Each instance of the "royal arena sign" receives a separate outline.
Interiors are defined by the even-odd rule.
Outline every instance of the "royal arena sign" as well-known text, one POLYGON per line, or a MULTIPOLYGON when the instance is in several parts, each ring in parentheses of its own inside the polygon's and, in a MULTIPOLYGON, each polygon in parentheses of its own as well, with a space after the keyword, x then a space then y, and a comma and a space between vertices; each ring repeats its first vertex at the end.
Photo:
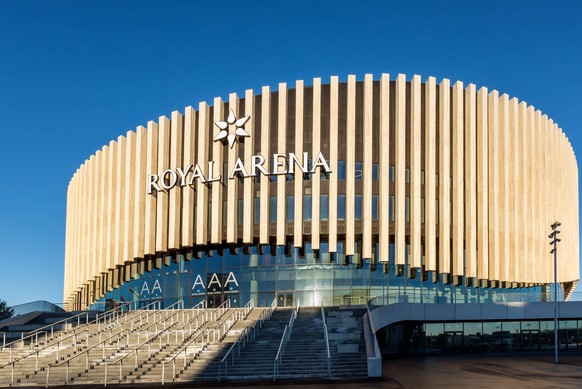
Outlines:
MULTIPOLYGON (((265 176, 278 175, 295 175, 296 171, 302 174, 313 173, 318 169, 325 173, 331 173, 328 163, 321 152, 314 158, 310 168, 309 164, 310 156, 308 152, 304 152, 301 156, 294 153, 275 153, 268 159, 261 155, 251 155, 250 163, 246 164, 238 157, 228 175, 228 179, 256 177, 261 174, 265 176)), ((213 175, 215 162, 209 160, 205 176, 203 167, 197 164, 166 170, 159 174, 148 174, 147 179, 147 193, 151 194, 155 191, 166 191, 178 186, 192 186, 197 182, 207 184, 224 180, 222 175, 213 175)), ((247 116, 237 120, 232 109, 226 122, 220 121, 213 122, 220 130, 214 139, 228 145, 232 148, 235 142, 241 142, 250 135, 244 130, 243 126, 251 118, 247 116), (229 127, 235 127, 234 133, 229 133, 229 127)))

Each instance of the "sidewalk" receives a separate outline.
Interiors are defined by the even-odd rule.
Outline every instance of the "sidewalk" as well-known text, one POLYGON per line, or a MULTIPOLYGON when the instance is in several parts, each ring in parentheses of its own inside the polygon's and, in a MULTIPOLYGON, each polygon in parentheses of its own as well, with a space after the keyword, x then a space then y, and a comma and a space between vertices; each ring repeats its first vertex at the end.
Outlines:
POLYGON ((390 378, 397 382, 402 389, 440 389, 469 388, 473 389, 484 388, 546 389, 551 388, 565 389, 582 387, 582 354, 566 354, 560 356, 558 365, 554 364, 553 354, 549 355, 498 355, 469 355, 444 355, 385 359, 383 363, 383 373, 386 378, 390 378))

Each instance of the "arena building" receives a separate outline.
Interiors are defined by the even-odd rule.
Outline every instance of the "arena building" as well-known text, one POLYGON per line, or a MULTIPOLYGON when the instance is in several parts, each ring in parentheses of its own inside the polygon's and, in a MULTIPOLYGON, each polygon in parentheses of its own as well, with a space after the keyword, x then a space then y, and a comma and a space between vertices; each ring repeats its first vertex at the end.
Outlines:
POLYGON ((533 106, 488 89, 430 78, 397 76, 393 81, 384 73, 378 80, 367 74, 361 82, 349 75, 345 83, 333 76, 326 85, 316 77, 310 87, 298 80, 293 87, 280 83, 275 91, 263 86, 260 95, 248 89, 243 96, 230 94, 227 101, 215 97, 212 107, 205 102, 140 126, 101 148, 74 173, 68 188, 64 294, 67 310, 92 308, 124 301, 135 301, 144 305, 160 299, 164 307, 182 299, 188 307, 206 299, 209 308, 229 299, 234 306, 241 306, 252 299, 257 306, 268 306, 275 298, 279 306, 364 304, 373 297, 384 302, 459 303, 510 301, 548 301, 554 274, 548 237, 553 222, 561 221, 557 279, 567 300, 579 280, 578 169, 573 149, 559 126, 533 106))

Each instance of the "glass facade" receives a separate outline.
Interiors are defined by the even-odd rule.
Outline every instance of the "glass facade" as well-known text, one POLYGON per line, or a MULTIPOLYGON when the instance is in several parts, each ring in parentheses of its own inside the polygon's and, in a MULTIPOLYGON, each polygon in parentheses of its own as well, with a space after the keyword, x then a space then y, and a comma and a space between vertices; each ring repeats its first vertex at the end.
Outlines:
MULTIPOLYGON (((383 353, 425 354, 462 352, 466 353, 507 352, 532 352, 545 351, 550 352, 554 350, 554 320, 530 320, 528 321, 457 322, 418 323, 414 322, 397 323, 378 331, 377 335, 379 344, 383 353)), ((559 350, 582 350, 582 320, 560 320, 558 330, 559 350)))
POLYGON ((505 289, 501 288, 476 288, 461 278, 454 278, 425 271, 421 268, 394 265, 394 245, 390 246, 390 260, 388 264, 380 263, 377 258, 363 261, 358 249, 354 256, 345 256, 342 243, 338 243, 338 253, 329 253, 327 242, 322 242, 318 251, 312 250, 310 241, 302 249, 290 246, 254 246, 218 248, 205 251, 181 251, 160 258, 140 261, 132 269, 131 279, 106 292, 105 296, 93 304, 91 309, 117 302, 133 302, 143 306, 155 301, 161 301, 163 308, 183 299, 186 307, 191 307, 205 299, 209 307, 216 307, 229 298, 233 306, 242 306, 252 299, 256 306, 269 306, 276 297, 279 305, 291 306, 299 302, 304 306, 336 306, 350 304, 365 304, 371 299, 371 304, 381 305, 397 302, 446 303, 484 303, 502 301, 545 301, 548 297, 543 287, 505 289))

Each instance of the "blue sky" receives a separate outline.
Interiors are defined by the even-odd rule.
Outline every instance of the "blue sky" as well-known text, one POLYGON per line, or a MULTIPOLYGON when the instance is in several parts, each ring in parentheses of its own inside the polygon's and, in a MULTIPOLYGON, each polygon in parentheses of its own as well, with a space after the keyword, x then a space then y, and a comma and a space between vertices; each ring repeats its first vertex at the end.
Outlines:
POLYGON ((364 73, 416 74, 462 81, 499 90, 535 106, 555 120, 570 138, 579 159, 582 154, 582 71, 582 2, 574 0, 557 2, 543 1, 294 1, 53 1, 1 0, 0 5, 0 213, 0 298, 13 305, 39 299, 62 303, 66 191, 71 176, 83 161, 113 138, 160 116, 233 92, 243 94, 244 90, 303 79, 310 85, 313 77, 339 76, 344 81, 350 73, 362 80, 364 73))

